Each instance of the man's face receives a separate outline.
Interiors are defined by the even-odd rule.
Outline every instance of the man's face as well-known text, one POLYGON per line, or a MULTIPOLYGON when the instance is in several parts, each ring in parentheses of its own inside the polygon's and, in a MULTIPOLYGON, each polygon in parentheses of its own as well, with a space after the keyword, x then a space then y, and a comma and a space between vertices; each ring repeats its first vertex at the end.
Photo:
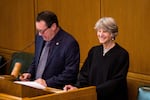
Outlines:
POLYGON ((37 21, 36 24, 36 30, 37 30, 39 35, 42 36, 45 41, 49 41, 50 40, 50 36, 52 33, 53 32, 51 28, 48 28, 45 22, 46 21, 40 20, 42 21, 37 21))

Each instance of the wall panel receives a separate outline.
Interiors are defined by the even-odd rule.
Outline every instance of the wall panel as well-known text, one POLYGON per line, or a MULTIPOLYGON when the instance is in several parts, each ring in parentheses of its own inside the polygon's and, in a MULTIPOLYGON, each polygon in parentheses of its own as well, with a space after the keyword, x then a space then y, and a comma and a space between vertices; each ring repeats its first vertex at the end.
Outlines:
MULTIPOLYGON (((22 50, 24 48, 32 41, 34 40, 34 0, 12 0, 14 1, 6 0, 1 0, 0 5, 0 11, 1 13, 0 20, 1 18, 0 23, 0 52, 10 51, 10 52, 22 50)), ((32 48, 27 51, 33 51, 33 46, 32 48)))
MULTIPOLYGON (((18 51, 23 51, 21 50, 28 52, 33 52, 34 50, 34 45, 29 46, 34 39, 35 28, 34 27, 34 0, 1 0, 0 3, 0 11, 1 13, 0 20, 1 18, 0 23, 0 55, 4 56, 5 60, 10 60, 7 62, 10 62, 11 56, 13 52, 18 51), (30 46, 27 48, 25 47, 30 46)), ((6 64, 6 72, 3 73, 7 73, 7 69, 9 68, 9 64, 6 64)))
POLYGON ((95 22, 99 19, 100 15, 100 0, 73 0, 75 1, 69 0, 58 0, 60 1, 54 0, 37 0, 37 4, 38 12, 42 11, 43 10, 50 10, 56 13, 58 17, 60 22, 60 26, 63 28, 75 37, 79 43, 80 47, 81 55, 81 64, 84 61, 88 51, 93 45, 98 44, 98 39, 97 41, 96 33, 94 29, 95 22))
POLYGON ((101 13, 102 11, 102 16, 110 16, 114 17, 117 21, 119 25, 120 30, 118 31, 120 32, 118 37, 117 38, 117 42, 119 43, 129 51, 130 57, 130 71, 134 72, 147 74, 150 75, 150 62, 149 64, 150 52, 149 40, 150 34, 149 26, 150 20, 150 13, 148 13, 150 9, 150 5, 149 7, 150 1, 148 0, 143 0, 141 3, 141 0, 102 0, 102 8, 101 13))

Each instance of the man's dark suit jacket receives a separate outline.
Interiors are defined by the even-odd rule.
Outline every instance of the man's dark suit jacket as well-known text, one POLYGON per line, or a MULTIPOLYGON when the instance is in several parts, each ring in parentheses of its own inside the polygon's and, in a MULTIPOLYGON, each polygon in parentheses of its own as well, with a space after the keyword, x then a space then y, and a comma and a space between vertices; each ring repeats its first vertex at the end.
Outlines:
MULTIPOLYGON (((56 35, 51 41, 49 47, 50 45, 50 49, 47 61, 45 70, 44 70, 42 78, 44 79, 49 87, 60 88, 67 84, 72 84, 76 82, 77 77, 79 69, 80 55, 79 46, 76 40, 70 35, 61 29, 60 29, 58 33, 56 35)), ((37 34, 35 40, 35 55, 32 63, 29 69, 28 70, 29 73, 31 73, 31 76, 34 81, 36 73, 36 72, 38 64, 39 58, 40 60, 40 55, 43 48, 45 42, 42 37, 37 34)))

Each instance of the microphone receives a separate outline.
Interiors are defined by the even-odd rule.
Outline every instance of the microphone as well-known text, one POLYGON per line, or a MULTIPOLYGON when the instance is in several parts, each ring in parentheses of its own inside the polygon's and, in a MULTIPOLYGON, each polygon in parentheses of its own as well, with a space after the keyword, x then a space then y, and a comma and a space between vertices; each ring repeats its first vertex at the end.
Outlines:
POLYGON ((20 72, 21 66, 22 64, 20 62, 16 62, 14 67, 11 73, 11 75, 15 77, 16 79, 18 77, 20 72))
MULTIPOLYGON (((10 75, 0 75, 0 79, 4 79, 8 80, 13 81, 17 78, 18 78, 22 64, 20 62, 16 62, 12 71, 10 75)), ((22 52, 33 45, 34 43, 34 41, 33 41, 29 43, 27 43, 29 44, 22 49, 23 50, 21 50, 17 52, 22 52)), ((9 63, 13 60, 13 56, 12 59, 11 57, 10 59, 0 66, 0 68, 4 67, 4 66, 9 63)), ((19 55, 15 55, 14 57, 17 57, 19 55)))
POLYGON ((0 75, 0 79, 3 79, 13 81, 17 79, 19 75, 21 67, 22 64, 20 62, 16 62, 14 67, 10 75, 0 75))

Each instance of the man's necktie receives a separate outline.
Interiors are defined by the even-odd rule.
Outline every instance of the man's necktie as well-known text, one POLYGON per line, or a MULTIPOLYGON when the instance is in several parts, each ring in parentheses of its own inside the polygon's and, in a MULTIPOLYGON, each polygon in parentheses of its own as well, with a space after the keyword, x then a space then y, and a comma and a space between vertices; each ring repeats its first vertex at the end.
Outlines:
POLYGON ((46 42, 41 54, 38 66, 36 74, 36 79, 41 78, 42 78, 42 75, 46 66, 47 58, 48 58, 49 48, 49 42, 46 42))

